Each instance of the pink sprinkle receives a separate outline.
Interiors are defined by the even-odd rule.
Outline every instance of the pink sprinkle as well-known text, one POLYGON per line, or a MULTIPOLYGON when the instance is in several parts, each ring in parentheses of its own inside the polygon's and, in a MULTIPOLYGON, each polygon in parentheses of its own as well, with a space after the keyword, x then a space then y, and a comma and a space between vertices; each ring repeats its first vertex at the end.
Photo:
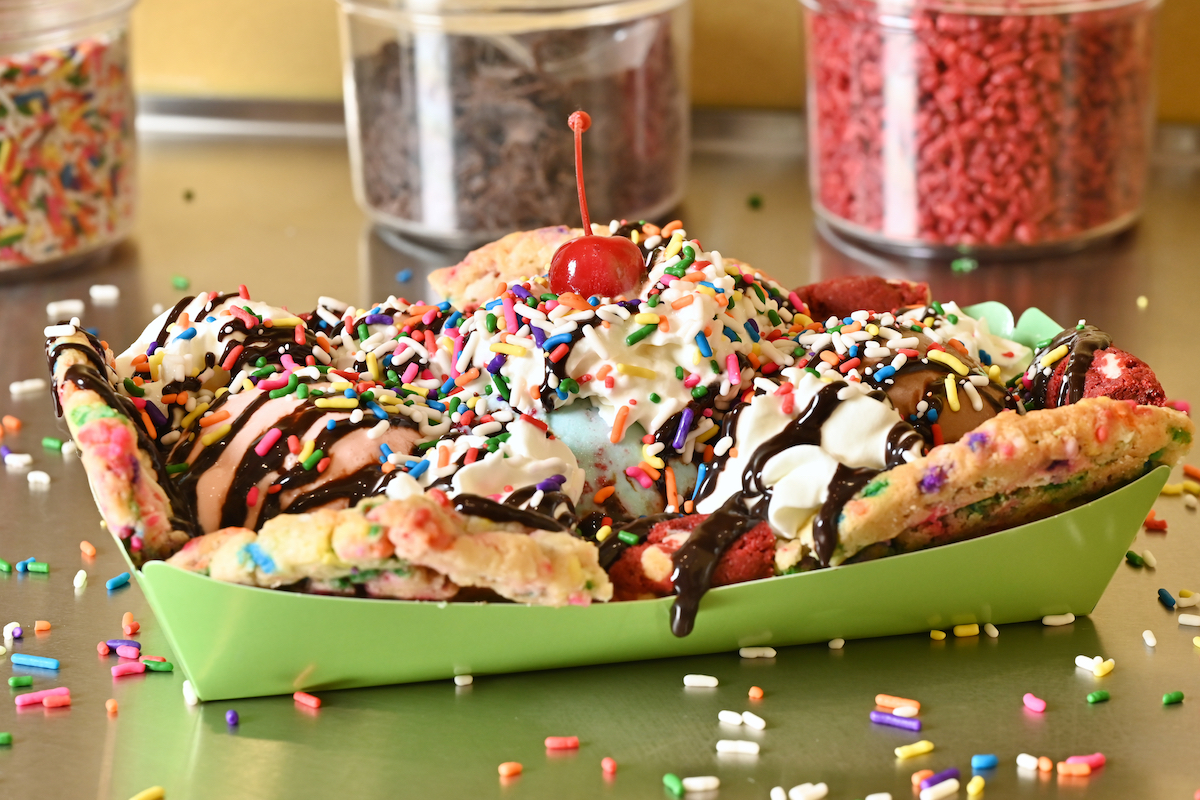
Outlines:
POLYGON ((1190 416, 1190 403, 1185 400, 1168 400, 1166 403, 1167 406, 1190 416))
POLYGON ((293 363, 293 368, 287 370, 283 373, 275 377, 261 380, 257 385, 257 388, 264 391, 269 391, 286 387, 295 365, 293 363))
POLYGON ((247 287, 242 283, 239 287, 239 296, 244 300, 249 300, 250 296, 247 287))
POLYGON ((231 371, 238 358, 244 350, 244 346, 239 344, 234 347, 221 365, 222 369, 227 371, 231 371))
POLYGON ((643 488, 648 489, 653 485, 653 481, 649 477, 641 468, 635 466, 626 468, 625 473, 628 476, 638 481, 643 488))
POLYGON ((419 366, 417 362, 414 361, 409 363, 404 372, 402 378, 402 383, 410 383, 418 376, 419 370, 419 366))
POLYGON ((248 508, 254 508, 257 506, 259 497, 259 490, 257 486, 252 486, 248 491, 246 497, 246 503, 248 508))
POLYGON ((683 385, 687 388, 692 388, 699 384, 701 378, 698 373, 691 373, 685 380, 683 385))
POLYGON ((507 297, 502 300, 503 310, 506 321, 506 325, 509 333, 515 334, 519 328, 519 326, 515 312, 512 297, 507 297))
POLYGON ((1078 756, 1071 756, 1066 759, 1066 763, 1072 764, 1075 763, 1086 763, 1094 770, 1104 766, 1106 762, 1106 758, 1103 753, 1097 752, 1093 754, 1078 756))
POLYGON ((1047 706, 1046 701, 1037 697, 1031 693, 1026 693, 1023 697, 1023 702, 1026 708, 1037 713, 1043 713, 1047 706))
POLYGON ((265 457, 273 446, 275 445, 282 435, 281 429, 275 428, 270 428, 264 435, 260 441, 255 447, 255 453, 260 457, 265 457))
POLYGON ((799 311, 803 311, 806 307, 796 292, 792 291, 788 296, 789 302, 799 311))
POLYGON ((130 543, 131 549, 135 551, 140 551, 143 545, 142 537, 135 535, 131 537, 130 543))
POLYGON ((427 312, 423 315, 422 319, 422 323, 426 325, 432 324, 436 319, 438 315, 438 309, 434 309, 427 312))
POLYGON ((144 673, 146 669, 145 664, 140 661, 122 663, 112 667, 111 670, 112 676, 115 678, 127 675, 144 673))
POLYGON ((259 323, 257 318, 251 315, 242 308, 235 306, 230 306, 228 310, 235 317, 244 323, 248 329, 254 329, 259 323))
POLYGON ((140 654, 140 648, 135 647, 128 645, 121 645, 117 647, 116 652, 119 657, 125 658, 138 659, 140 654))
POLYGON ((549 300, 546 304, 546 312, 548 313, 554 310, 559 304, 557 300, 549 300))
POLYGON ((18 706, 40 704, 45 697, 60 695, 70 695, 70 690, 66 687, 57 687, 52 689, 37 691, 19 695, 15 697, 15 704, 18 706))
POLYGON ((299 366, 290 354, 285 353, 281 357, 281 362, 284 367, 290 371, 299 368, 299 366))
POLYGON ((728 380, 732 388, 739 386, 741 381, 740 376, 740 368, 736 353, 730 353, 727 357, 726 362, 728 380))

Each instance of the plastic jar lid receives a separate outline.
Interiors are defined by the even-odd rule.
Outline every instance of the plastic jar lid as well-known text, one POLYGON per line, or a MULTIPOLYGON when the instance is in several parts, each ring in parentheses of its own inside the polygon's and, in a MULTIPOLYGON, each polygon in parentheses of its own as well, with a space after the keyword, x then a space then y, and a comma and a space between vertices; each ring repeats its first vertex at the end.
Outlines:
POLYGON ((79 38, 110 22, 113 17, 125 13, 135 4, 136 0, 0 0, 0 54, 22 52, 79 38))
POLYGON ((661 13, 683 5, 688 0, 619 0, 607 2, 589 2, 585 0, 337 0, 343 11, 349 15, 371 18, 390 25, 401 25, 409 29, 434 30, 454 34, 489 34, 518 33, 538 30, 575 28, 620 23, 661 13))
POLYGON ((1006 16, 1021 16, 1086 13, 1136 6, 1151 8, 1160 4, 1162 0, 799 0, 802 4, 814 11, 821 11, 851 7, 872 11, 880 16, 891 15, 906 15, 918 13, 946 13, 967 15, 1006 16))

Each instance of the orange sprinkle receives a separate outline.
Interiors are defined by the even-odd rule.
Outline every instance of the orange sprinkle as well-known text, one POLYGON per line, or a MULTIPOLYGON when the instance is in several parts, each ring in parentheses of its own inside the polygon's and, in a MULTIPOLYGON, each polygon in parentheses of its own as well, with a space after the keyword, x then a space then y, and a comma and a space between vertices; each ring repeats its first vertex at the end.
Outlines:
POLYGON ((647 236, 661 235, 661 229, 657 226, 651 223, 644 223, 642 226, 643 233, 647 236))
POLYGON ((970 355, 968 350, 961 342, 954 338, 948 340, 947 344, 957 350, 964 355, 970 355))
POLYGON ((558 302, 571 308, 578 310, 592 310, 592 306, 588 303, 586 299, 575 293, 568 292, 558 295, 558 302))
POLYGON ((111 715, 116 715, 118 712, 118 703, 115 699, 111 699, 106 700, 105 705, 107 713, 111 715))
POLYGON ((601 504, 614 494, 616 486, 610 485, 602 488, 595 493, 592 500, 597 504, 601 504))
POLYGON ((706 280, 706 275, 702 272, 692 272, 685 274, 683 280, 694 283, 706 280))
POLYGON ((1183 470, 1185 475, 1191 479, 1200 481, 1200 467, 1189 465, 1184 465, 1183 470))
POLYGON ((95 547, 89 542, 85 540, 80 542, 80 549, 83 555, 88 558, 94 558, 97 552, 95 547))
POLYGON ((761 363, 759 358, 752 352, 747 354, 747 357, 752 366, 755 370, 759 369, 761 363))
POLYGON ((205 417, 201 418, 199 422, 200 427, 208 427, 228 419, 230 415, 228 410, 222 410, 205 417))
POLYGON ((40 632, 47 631, 51 629, 51 622, 44 620, 36 620, 34 627, 35 632, 40 632))
POLYGON ((690 499, 684 502, 683 507, 684 512, 689 514, 693 513, 694 505, 693 501, 690 499))
POLYGON ((165 405, 169 405, 175 403, 177 395, 172 393, 173 394, 166 394, 161 397, 162 401, 165 405))
POLYGON ((612 366, 609 364, 605 364, 596 372, 595 377, 596 379, 602 381, 608 376, 612 369, 612 366))
POLYGON ((1038 767, 1039 771, 1048 773, 1053 770, 1054 765, 1050 758, 1043 756, 1038 759, 1038 767))
POLYGON ((674 505, 677 509, 679 505, 676 496, 676 479, 672 467, 666 465, 664 472, 666 479, 666 500, 668 505, 674 505))
POLYGON ((126 636, 131 636, 137 634, 140 629, 140 623, 133 621, 128 624, 123 626, 123 631, 126 636))
POLYGON ((725 308, 728 304, 728 296, 722 293, 723 294, 717 294, 715 299, 716 299, 718 305, 725 308))
POLYGON ((711 325, 706 325, 703 330, 705 336, 709 338, 712 334, 712 330, 711 325))
POLYGON ((843 327, 840 331, 841 333, 846 334, 856 332, 861 330, 862 326, 859 321, 855 321, 850 325, 843 327))
POLYGON ((670 329, 668 317, 662 316, 658 324, 658 329, 663 332, 669 332, 670 329))
POLYGON ((656 469, 652 467, 645 461, 639 462, 638 467, 644 471, 652 480, 656 481, 661 477, 661 473, 656 469))
POLYGON ((911 777, 912 786, 919 786, 920 782, 935 774, 933 770, 925 769, 913 773, 911 777))
POLYGON ((665 237, 670 235, 676 230, 681 229, 683 226, 681 220, 676 219, 663 226, 661 230, 661 235, 665 237))
POLYGON ((1090 775, 1092 771, 1090 764, 1084 762, 1076 763, 1058 762, 1056 766, 1059 775, 1080 777, 1090 775))
POLYGON ((450 452, 448 447, 439 447, 438 449, 439 453, 438 468, 443 468, 447 466, 449 462, 450 452))
POLYGON ((529 394, 533 400, 540 400, 540 386, 531 386, 529 390, 529 394))
POLYGON ((147 435, 154 441, 157 437, 157 432, 147 412, 143 409, 140 413, 144 424, 147 435))
POLYGON ((694 302, 694 295, 688 294, 672 302, 671 305, 672 309, 678 310, 687 306, 694 302))
POLYGON ((124 626, 131 624, 134 620, 134 616, 132 612, 128 611, 123 613, 121 625, 124 626))
POLYGON ((177 319, 177 330, 184 331, 191 326, 190 315, 186 312, 182 312, 177 319))
POLYGON ((730 448, 729 453, 732 457, 736 458, 738 455, 738 448, 735 446, 730 448))
POLYGON ((135 375, 131 379, 134 384, 138 386, 142 386, 144 382, 143 378, 135 375))
POLYGON ((455 385, 461 387, 462 387, 479 377, 479 371, 477 368, 473 368, 455 378, 455 385))
POLYGON ((389 473, 396 469, 395 465, 389 462, 382 464, 381 471, 385 474, 389 473))
POLYGON ((615 444, 620 442, 624 436, 626 423, 629 413, 629 406, 622 406, 617 412, 611 432, 610 437, 610 442, 615 444))
POLYGON ((828 363, 832 366, 836 366, 839 362, 839 358, 837 354, 832 351, 825 350, 820 353, 820 359, 828 363))
POLYGON ((130 364, 134 366, 148 362, 148 357, 145 353, 141 353, 136 356, 131 360, 130 364))
POLYGON ((523 768, 520 762, 502 762, 498 768, 498 772, 501 778, 513 777, 521 774, 523 768))
POLYGON ((602 327, 606 330, 611 328, 611 324, 609 321, 605 320, 603 321, 602 322, 602 327))
POLYGON ((22 422, 14 416, 10 415, 4 415, 1 421, 4 429, 11 433, 16 433, 20 431, 22 427, 22 422))
POLYGON ((757 686, 752 686, 749 690, 748 695, 750 699, 755 700, 759 700, 763 698, 764 694, 763 690, 757 686))

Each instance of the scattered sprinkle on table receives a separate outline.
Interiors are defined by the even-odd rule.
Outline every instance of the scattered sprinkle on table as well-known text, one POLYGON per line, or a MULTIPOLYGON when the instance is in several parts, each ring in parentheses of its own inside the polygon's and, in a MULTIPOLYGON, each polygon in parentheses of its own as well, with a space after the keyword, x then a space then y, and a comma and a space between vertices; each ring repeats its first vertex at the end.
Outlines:
POLYGON ((685 687, 700 688, 713 688, 719 686, 719 680, 713 676, 698 674, 685 674, 683 682, 685 687))
POLYGON ((1047 615, 1042 618, 1042 625, 1054 627, 1072 624, 1075 620, 1075 615, 1072 613, 1064 613, 1066 614, 1047 615))
POLYGON ((511 761, 501 763, 498 767, 498 773, 501 778, 506 778, 518 776, 522 773, 523 768, 520 762, 511 761))

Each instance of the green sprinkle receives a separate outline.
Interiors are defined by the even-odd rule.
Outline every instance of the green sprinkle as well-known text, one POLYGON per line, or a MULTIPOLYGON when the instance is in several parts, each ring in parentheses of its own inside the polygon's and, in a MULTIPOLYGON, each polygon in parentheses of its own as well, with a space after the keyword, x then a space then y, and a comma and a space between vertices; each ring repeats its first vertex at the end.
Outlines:
POLYGON ((1163 695, 1162 701, 1163 705, 1169 705, 1181 703, 1184 699, 1184 695, 1182 691, 1175 691, 1163 695))
POLYGON ((256 370, 251 373, 250 377, 257 378, 263 378, 275 374, 277 368, 273 365, 266 365, 261 368, 256 370))
POLYGON ((433 440, 420 444, 415 448, 418 453, 423 453, 430 448, 437 444, 437 440, 433 440))
POLYGON ((682 781, 679 777, 672 773, 668 773, 663 776, 663 783, 666 789, 674 795, 678 797, 682 796, 684 792, 682 781))
POLYGON ((722 370, 716 360, 710 360, 710 366, 714 374, 720 374, 722 370))
POLYGON ((673 264, 673 266, 664 268, 664 273, 680 278, 683 278, 686 273, 686 271, 682 268, 673 264))
POLYGON ((651 393, 649 396, 649 400, 653 403, 657 403, 661 402, 661 396, 656 393, 651 393))
POLYGON ((879 479, 871 482, 864 488, 862 493, 864 497, 871 497, 877 495, 889 486, 889 481, 886 479, 879 479))
POLYGON ((255 366, 260 368, 265 366, 267 363, 266 357, 260 357, 255 361, 255 366))
POLYGON ((782 324, 782 320, 775 310, 771 309, 768 309, 767 314, 770 321, 774 326, 778 326, 782 324))
POLYGON ((695 386, 691 391, 693 398, 698 400, 704 397, 708 394, 707 388, 703 386, 695 386))
POLYGON ((370 390, 368 390, 359 395, 359 399, 362 401, 367 402, 373 401, 375 398, 373 392, 370 390))
POLYGON ((1128 551, 1125 555, 1125 559, 1131 566, 1138 567, 1144 566, 1144 559, 1139 555, 1132 551, 1128 551))
POLYGON ((936 301, 933 301, 931 306, 936 315, 944 315, 944 310, 940 302, 936 301))
POLYGON ((1108 701, 1110 698, 1110 692, 1103 690, 1097 690, 1088 694, 1086 698, 1089 704, 1093 704, 1108 701))
POLYGON ((639 342, 644 339, 657 329, 657 324, 649 324, 641 327, 637 330, 630 334, 625 339, 627 346, 631 346, 639 342))
POLYGON ((386 375, 389 381, 396 382, 398 383, 400 380, 399 376, 393 369, 387 369, 386 375))
POLYGON ((948 314, 947 318, 952 325, 956 325, 958 322, 958 316, 953 314, 948 314))
POLYGON ((677 366, 675 369, 675 377, 679 380, 683 380, 685 376, 685 369, 681 366, 677 366))
POLYGON ((11 733, 7 732, 0 732, 0 745, 7 746, 12 744, 13 739, 11 733))
POLYGON ((639 544, 639 537, 634 533, 627 531, 620 531, 617 535, 619 540, 624 543, 631 546, 639 544))
POLYGON ((9 573, 12 571, 12 565, 8 562, 0 558, 0 572, 9 573))
POLYGON ((129 394, 134 397, 140 398, 144 396, 144 392, 143 388, 136 385, 130 378, 126 378, 123 382, 124 387, 129 394))
POLYGON ((510 401, 510 392, 507 380, 501 375, 497 373, 493 378, 497 391, 505 401, 510 401))
POLYGON ((560 380, 559 387, 570 393, 578 393, 580 388, 578 382, 569 377, 565 377, 560 380))
POLYGON ((181 291, 185 291, 190 288, 190 280, 182 275, 173 275, 171 279, 171 283, 174 289, 181 291))
POLYGON ((454 396, 449 399, 448 406, 449 413, 452 414, 456 413, 461 401, 458 396, 454 396))
POLYGON ((540 301, 547 302, 551 300, 557 300, 557 295, 553 293, 544 293, 540 295, 540 301))
POLYGON ((323 450, 317 449, 306 459, 302 463, 303 468, 306 470, 310 470, 314 469, 324 456, 323 450))
POLYGON ((657 307, 660 301, 660 295, 654 294, 649 296, 647 301, 648 305, 652 308, 657 307))
POLYGON ((173 664, 170 662, 162 662, 151 660, 147 660, 142 663, 144 663, 146 671, 161 672, 173 672, 173 664))
POLYGON ((486 330, 490 333, 495 333, 497 330, 497 323, 496 316, 491 313, 487 313, 485 320, 486 330))
POLYGON ((42 438, 42 445, 44 449, 51 450, 60 451, 63 445, 63 441, 55 437, 48 436, 42 438))
POLYGON ((763 205, 763 199, 761 195, 757 193, 755 193, 748 196, 747 203, 750 209, 755 210, 761 209, 763 205))
POLYGON ((1052 337, 1040 340, 1035 343, 1035 349, 1040 350, 1045 348, 1051 344, 1054 338, 1052 337))
POLYGON ((958 274, 965 274, 973 271, 979 267, 979 263, 975 259, 967 257, 963 257, 952 260, 951 264, 952 272, 958 274))
POLYGON ((911 331, 917 332, 921 332, 923 330, 923 326, 913 324, 910 328, 911 331))
POLYGON ((268 392, 270 399, 283 397, 297 391, 299 384, 299 377, 293 373, 289 377, 287 386, 272 390, 268 392))
POLYGON ((32 676, 25 675, 27 676, 13 676, 8 679, 8 685, 13 688, 32 686, 33 682, 32 676))
POLYGON ((29 572, 42 573, 49 573, 49 564, 42 562, 32 562, 27 565, 27 569, 29 572))
POLYGON ((190 465, 187 463, 181 463, 177 464, 169 464, 165 466, 165 469, 168 474, 177 474, 185 472, 188 470, 190 465))
POLYGON ((296 394, 298 398, 302 399, 306 399, 309 395, 309 388, 307 384, 299 384, 296 389, 296 394))
POLYGON ((804 371, 813 375, 813 376, 820 377, 819 371, 812 367, 806 367, 804 371))

